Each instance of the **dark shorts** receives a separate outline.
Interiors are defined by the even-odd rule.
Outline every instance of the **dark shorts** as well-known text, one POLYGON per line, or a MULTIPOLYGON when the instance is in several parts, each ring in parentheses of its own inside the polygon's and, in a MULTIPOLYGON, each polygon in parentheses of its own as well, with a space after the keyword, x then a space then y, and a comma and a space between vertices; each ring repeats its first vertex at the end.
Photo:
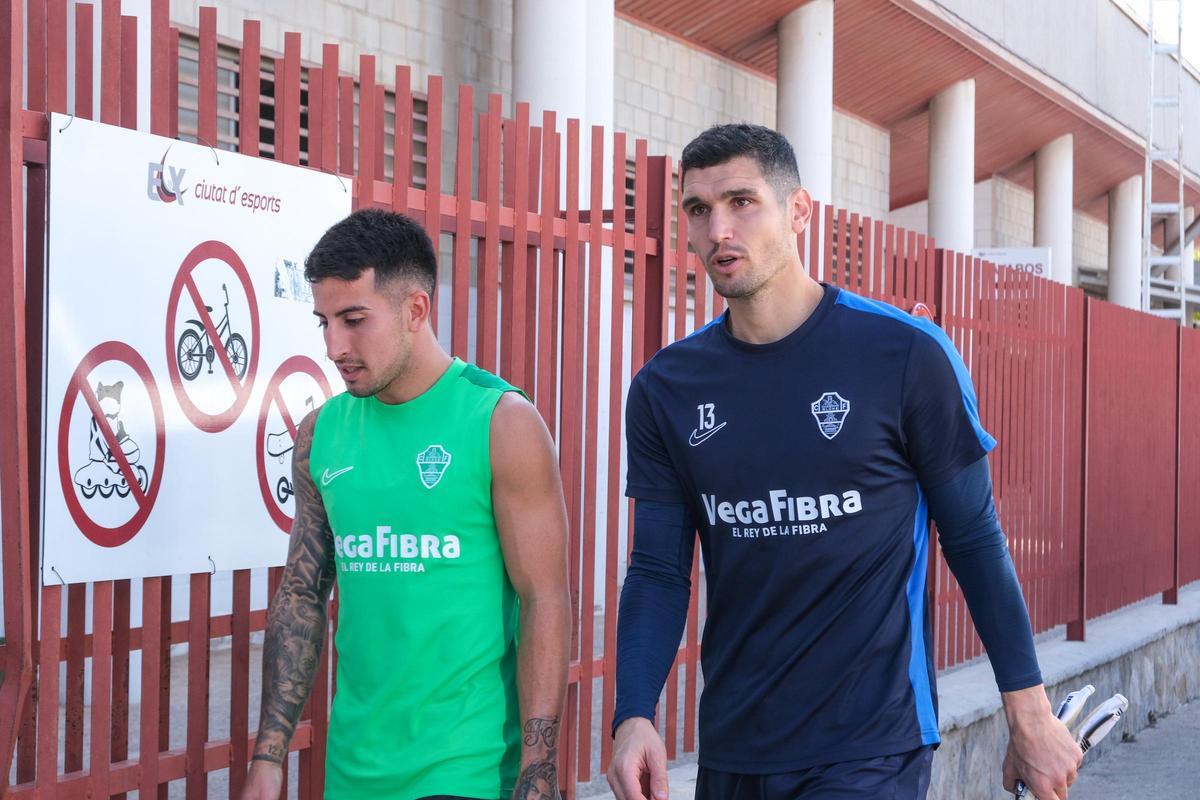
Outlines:
POLYGON ((764 775, 721 772, 702 767, 698 770, 696 800, 925 800, 929 786, 933 751, 931 747, 924 747, 901 754, 817 766, 793 772, 764 775))

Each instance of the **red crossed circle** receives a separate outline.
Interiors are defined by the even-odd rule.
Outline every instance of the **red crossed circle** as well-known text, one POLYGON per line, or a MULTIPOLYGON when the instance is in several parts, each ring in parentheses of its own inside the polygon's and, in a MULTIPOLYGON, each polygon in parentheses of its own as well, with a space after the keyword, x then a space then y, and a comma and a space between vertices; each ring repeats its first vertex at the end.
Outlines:
POLYGON ((71 517, 83 535, 95 544, 105 547, 117 547, 130 541, 143 527, 151 512, 161 486, 165 454, 165 421, 159 393, 148 365, 133 348, 123 342, 109 341, 98 345, 86 354, 68 382, 59 421, 57 448, 60 480, 65 501, 71 517), (76 401, 79 396, 83 398, 113 454, 139 508, 128 521, 116 527, 107 527, 92 520, 80 502, 73 481, 68 456, 68 431, 76 401), (144 384, 149 396, 154 416, 155 432, 155 452, 153 469, 144 491, 121 448, 88 382, 88 376, 97 366, 110 361, 120 362, 130 366, 144 384))
POLYGON ((248 402, 253 387, 259 356, 260 328, 256 297, 249 274, 242 260, 230 246, 215 240, 209 240, 196 246, 183 260, 169 295, 166 322, 166 345, 168 370, 177 400, 188 419, 203 432, 215 433, 227 429, 235 422, 248 402), (175 319, 178 306, 185 288, 195 307, 199 318, 224 372, 234 390, 235 398, 229 407, 215 414, 210 414, 198 408, 187 393, 176 359, 175 319), (247 370, 243 380, 239 381, 193 278, 193 273, 200 264, 211 259, 222 261, 233 270, 245 292, 250 314, 250 341, 247 370))
POLYGON ((278 527, 286 534, 290 534, 293 518, 287 515, 278 502, 266 473, 266 426, 268 413, 273 405, 282 418, 294 444, 298 436, 298 422, 292 419, 279 388, 286 378, 296 374, 306 374, 315 380, 327 400, 332 393, 328 380, 318 364, 307 356, 297 355, 284 360, 269 381, 260 407, 256 438, 256 466, 260 491, 269 514, 278 527))

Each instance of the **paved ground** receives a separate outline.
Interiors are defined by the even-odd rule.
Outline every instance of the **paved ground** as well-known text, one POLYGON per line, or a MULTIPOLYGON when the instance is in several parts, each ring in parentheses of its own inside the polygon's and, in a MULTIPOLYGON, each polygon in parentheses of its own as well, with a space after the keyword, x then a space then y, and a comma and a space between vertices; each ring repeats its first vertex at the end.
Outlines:
POLYGON ((1144 798, 1159 800, 1193 800, 1200 797, 1200 700, 1195 700, 1158 721, 1156 725, 1141 730, 1132 741, 1128 741, 1095 762, 1085 761, 1079 777, 1070 794, 1071 800, 1132 800, 1144 798))
MULTIPOLYGON (((1080 776, 1070 792, 1070 800, 1195 800, 1200 797, 1200 699, 1160 719, 1154 727, 1146 728, 1129 741, 1097 760, 1085 760, 1080 776)), ((694 800, 696 765, 692 764, 670 769, 670 800, 694 800)), ((608 800, 612 794, 600 794, 589 800, 608 800)))

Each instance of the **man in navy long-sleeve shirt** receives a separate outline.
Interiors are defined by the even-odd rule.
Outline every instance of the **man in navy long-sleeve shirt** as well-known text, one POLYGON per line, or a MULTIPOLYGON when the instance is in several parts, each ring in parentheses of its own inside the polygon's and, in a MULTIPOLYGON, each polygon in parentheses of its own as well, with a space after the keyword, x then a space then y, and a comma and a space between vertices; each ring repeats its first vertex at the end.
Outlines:
POLYGON ((699 800, 791 800, 795 798, 925 798, 937 735, 935 678, 925 590, 929 515, 938 521, 943 551, 963 590, 996 675, 1011 733, 1003 779, 1009 790, 1020 776, 1041 799, 1065 798, 1082 754, 1050 709, 1038 667, 1026 607, 995 515, 986 456, 996 442, 981 426, 969 376, 952 344, 934 324, 808 278, 794 243, 811 215, 811 201, 800 183, 792 150, 780 134, 758 126, 730 125, 709 129, 685 148, 681 162, 689 240, 729 311, 695 334, 660 351, 634 378, 627 401, 628 495, 636 499, 634 547, 619 612, 614 758, 608 775, 618 799, 666 798, 665 751, 651 720, 681 633, 687 607, 695 529, 699 531, 707 578, 708 612, 701 655, 706 683, 700 707, 699 800))

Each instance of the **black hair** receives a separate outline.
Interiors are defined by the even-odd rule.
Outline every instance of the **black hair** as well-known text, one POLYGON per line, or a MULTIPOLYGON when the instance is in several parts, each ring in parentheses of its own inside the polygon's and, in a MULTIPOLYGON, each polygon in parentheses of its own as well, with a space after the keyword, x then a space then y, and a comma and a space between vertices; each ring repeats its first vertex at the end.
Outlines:
POLYGON ((365 270, 374 268, 376 285, 383 285, 398 278, 412 279, 432 297, 437 277, 437 260, 431 240, 422 227, 410 217, 378 209, 360 209, 327 229, 305 260, 305 278, 311 283, 330 277, 350 281, 358 279, 365 270))
POLYGON ((680 162, 681 179, 689 169, 701 169, 719 165, 741 156, 749 157, 757 163, 764 177, 781 198, 801 186, 794 150, 783 134, 764 126, 741 123, 718 125, 709 128, 696 137, 683 149, 680 162))

